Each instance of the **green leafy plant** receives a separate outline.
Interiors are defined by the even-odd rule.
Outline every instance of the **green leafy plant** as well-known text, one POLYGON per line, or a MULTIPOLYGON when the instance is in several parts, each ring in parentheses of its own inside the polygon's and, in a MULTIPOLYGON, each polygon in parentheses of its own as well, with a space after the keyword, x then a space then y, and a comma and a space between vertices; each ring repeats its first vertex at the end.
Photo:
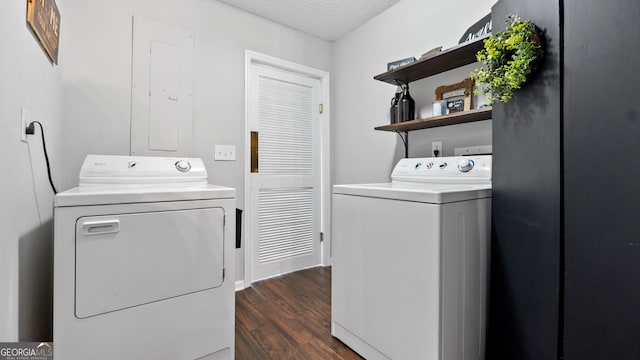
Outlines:
POLYGON ((471 76, 477 83, 487 85, 474 91, 476 95, 483 93, 492 93, 487 102, 491 104, 497 101, 508 102, 512 97, 515 90, 519 89, 523 86, 541 58, 543 54, 539 29, 531 21, 522 19, 512 14, 505 19, 506 29, 491 36, 484 40, 484 48, 477 53, 476 57, 478 61, 483 63, 485 67, 472 71, 471 76))

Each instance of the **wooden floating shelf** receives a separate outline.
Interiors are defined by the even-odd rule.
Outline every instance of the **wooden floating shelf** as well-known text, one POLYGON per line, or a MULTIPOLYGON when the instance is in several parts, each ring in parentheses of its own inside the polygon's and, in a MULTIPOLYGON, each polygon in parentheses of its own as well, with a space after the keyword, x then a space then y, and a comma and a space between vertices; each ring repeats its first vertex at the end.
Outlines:
POLYGON ((483 40, 490 36, 490 33, 474 40, 467 42, 445 50, 433 56, 411 63, 390 71, 374 76, 374 79, 396 85, 408 83, 469 64, 477 62, 476 53, 484 47, 483 40))
POLYGON ((488 120, 492 118, 492 107, 486 107, 484 108, 469 110, 446 115, 414 120, 375 127, 375 130, 398 132, 410 131, 422 129, 459 124, 484 120, 488 120))

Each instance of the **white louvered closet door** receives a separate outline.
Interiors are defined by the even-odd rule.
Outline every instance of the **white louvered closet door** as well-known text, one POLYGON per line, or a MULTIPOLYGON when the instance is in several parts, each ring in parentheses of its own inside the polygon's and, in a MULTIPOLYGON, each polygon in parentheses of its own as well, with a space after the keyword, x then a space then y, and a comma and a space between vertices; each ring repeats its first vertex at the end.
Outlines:
POLYGON ((248 91, 250 131, 258 131, 258 171, 250 174, 250 235, 252 280, 254 281, 318 265, 321 261, 320 232, 321 209, 320 204, 321 165, 320 158, 321 148, 320 143, 321 129, 319 115, 321 87, 319 80, 258 65, 251 65, 252 85, 248 91))

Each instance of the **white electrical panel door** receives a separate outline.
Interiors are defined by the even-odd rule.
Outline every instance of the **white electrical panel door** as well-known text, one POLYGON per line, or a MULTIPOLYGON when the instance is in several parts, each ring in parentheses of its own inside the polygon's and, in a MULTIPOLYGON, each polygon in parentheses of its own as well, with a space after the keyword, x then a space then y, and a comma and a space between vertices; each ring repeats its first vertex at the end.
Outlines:
POLYGON ((167 71, 167 69, 179 69, 179 47, 174 44, 157 41, 151 41, 150 67, 149 120, 148 149, 155 151, 178 151, 180 130, 179 125, 180 115, 180 102, 181 98, 178 71, 167 71))
POLYGON ((193 35, 190 31, 135 15, 133 22, 132 93, 131 128, 131 155, 180 156, 192 156, 193 131, 193 35))
POLYGON ((163 300, 221 286, 224 279, 224 258, 223 253, 224 211, 221 207, 199 209, 80 217, 76 222, 75 257, 75 317, 84 318, 163 300))

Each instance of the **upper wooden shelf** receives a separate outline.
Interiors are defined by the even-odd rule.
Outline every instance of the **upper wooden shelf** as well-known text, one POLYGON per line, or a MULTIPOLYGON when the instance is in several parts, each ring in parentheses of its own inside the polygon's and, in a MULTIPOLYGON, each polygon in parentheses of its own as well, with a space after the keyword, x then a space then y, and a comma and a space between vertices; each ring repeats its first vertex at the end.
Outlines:
POLYGON ((476 62, 476 53, 483 48, 483 40, 491 35, 489 34, 481 37, 445 50, 431 57, 414 62, 384 73, 374 76, 374 79, 396 85, 405 84, 462 66, 476 62))
POLYGON ((403 131, 410 131, 429 128, 459 124, 478 121, 492 119, 492 107, 483 107, 485 108, 476 109, 445 115, 422 119, 418 119, 404 122, 386 125, 375 127, 375 130, 390 131, 396 132, 403 131))

